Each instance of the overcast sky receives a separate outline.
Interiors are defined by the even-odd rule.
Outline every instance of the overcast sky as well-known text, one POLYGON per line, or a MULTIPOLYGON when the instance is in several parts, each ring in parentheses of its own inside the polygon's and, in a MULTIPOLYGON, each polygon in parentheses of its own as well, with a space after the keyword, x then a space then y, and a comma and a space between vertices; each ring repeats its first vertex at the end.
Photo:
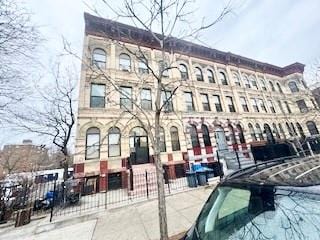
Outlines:
MULTIPOLYGON (((232 14, 228 16, 221 22, 205 32, 201 39, 208 45, 219 50, 228 51, 247 57, 280 66, 285 66, 295 62, 300 62, 308 65, 315 61, 315 59, 320 57, 320 32, 319 28, 320 24, 320 0, 234 0, 232 4, 234 8, 232 14)), ((82 0, 26 0, 26 6, 34 13, 33 20, 35 24, 40 26, 41 32, 46 40, 44 49, 41 55, 42 61, 49 65, 62 48, 62 35, 71 43, 73 47, 80 55, 82 51, 82 45, 84 33, 84 20, 83 15, 84 11, 92 13, 82 0)), ((195 19, 205 16, 209 19, 217 15, 228 1, 224 0, 198 0, 197 10, 195 19)), ((105 8, 100 8, 100 12, 104 17, 113 18, 113 14, 105 8)), ((119 4, 122 0, 106 0, 111 4, 119 4)), ((87 4, 93 5, 100 0, 86 0, 87 4)), ((11 142, 9 137, 7 142, 11 142)))

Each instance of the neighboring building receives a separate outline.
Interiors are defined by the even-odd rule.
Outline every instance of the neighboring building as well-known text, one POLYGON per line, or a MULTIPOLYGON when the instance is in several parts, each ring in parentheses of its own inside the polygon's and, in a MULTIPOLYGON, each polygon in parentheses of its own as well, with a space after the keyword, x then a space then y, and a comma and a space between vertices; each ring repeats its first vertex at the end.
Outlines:
MULTIPOLYGON (((172 179, 190 162, 199 160, 211 162, 217 160, 217 150, 223 155, 234 149, 239 150, 242 160, 249 159, 251 143, 271 141, 318 134, 318 120, 307 110, 312 108, 314 98, 304 82, 303 78, 304 64, 296 63, 283 67, 276 66, 180 40, 176 40, 167 53, 168 59, 172 59, 176 67, 168 70, 165 82, 174 81, 181 81, 181 86, 172 100, 166 106, 165 118, 161 121, 161 158, 164 165, 168 165, 172 179)), ((108 82, 96 76, 93 70, 97 65, 109 75, 127 96, 137 96, 137 103, 144 109, 154 110, 154 82, 144 65, 132 56, 120 43, 124 44, 132 51, 140 47, 148 57, 156 71, 161 54, 159 49, 148 32, 127 25, 85 14, 85 32, 83 52, 83 62, 81 74, 77 131, 74 164, 75 176, 95 182, 100 190, 106 190, 109 177, 120 176, 123 188, 127 185, 128 170, 128 158, 135 152, 133 164, 153 163, 153 151, 146 133, 137 120, 130 120, 132 115, 123 113, 121 107, 136 109, 133 105, 117 92, 111 93, 108 82), (143 76, 145 83, 142 90, 138 88, 139 76, 143 76)), ((167 92, 163 91, 162 95, 165 100, 167 92)))
POLYGON ((5 145, 0 152, 0 176, 4 177, 8 174, 26 172, 31 172, 39 170, 41 165, 45 162, 48 162, 48 151, 45 147, 41 146, 34 145, 31 140, 23 140, 22 144, 15 144, 5 145))

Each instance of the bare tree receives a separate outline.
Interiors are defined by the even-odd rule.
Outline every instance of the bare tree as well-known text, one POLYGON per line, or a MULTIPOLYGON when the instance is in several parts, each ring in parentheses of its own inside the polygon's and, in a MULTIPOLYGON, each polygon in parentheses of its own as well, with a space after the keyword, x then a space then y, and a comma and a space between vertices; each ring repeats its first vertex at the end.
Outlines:
POLYGON ((31 14, 25 9, 21 1, 9 0, 1 0, 0 3, 0 116, 13 104, 21 101, 29 89, 28 88, 27 79, 32 70, 31 62, 35 63, 35 50, 40 42, 41 42, 40 35, 36 28, 32 23, 30 19, 31 14), (28 69, 26 67, 28 63, 28 69))
POLYGON ((68 164, 70 161, 71 154, 69 148, 71 143, 73 130, 75 123, 75 118, 76 84, 77 74, 70 68, 68 68, 61 70, 59 64, 52 72, 54 83, 48 86, 42 87, 37 86, 37 96, 32 96, 32 102, 28 104, 21 104, 21 108, 10 110, 10 114, 7 120, 15 129, 48 137, 59 150, 62 153, 63 157, 60 161, 61 166, 64 168, 64 180, 66 180, 68 176, 68 164))
MULTIPOLYGON (((164 184, 163 168, 160 157, 161 147, 161 121, 168 117, 168 112, 173 112, 177 118, 181 118, 178 113, 173 111, 170 106, 171 102, 180 86, 186 83, 180 79, 168 81, 167 71, 171 69, 179 69, 173 57, 171 46, 182 42, 186 39, 198 40, 201 32, 213 26, 223 19, 231 10, 230 4, 225 6, 214 20, 208 21, 203 18, 199 26, 194 26, 193 21, 195 15, 193 1, 187 0, 166 0, 144 1, 124 0, 123 5, 119 9, 114 7, 107 0, 102 0, 103 7, 98 9, 97 7, 87 4, 90 9, 100 16, 104 13, 102 9, 105 8, 112 12, 117 19, 129 19, 132 24, 146 32, 151 40, 159 51, 160 55, 153 59, 143 50, 143 44, 135 39, 131 39, 138 47, 134 49, 120 39, 123 34, 127 38, 131 37, 127 34, 123 33, 115 23, 114 30, 119 35, 118 42, 116 39, 116 44, 127 52, 137 60, 143 63, 145 71, 149 73, 147 77, 143 77, 143 73, 136 71, 139 81, 136 85, 139 91, 135 96, 130 96, 126 92, 122 91, 115 78, 99 68, 99 64, 92 64, 83 59, 82 63, 85 69, 89 69, 92 74, 91 78, 97 79, 99 78, 104 79, 108 86, 108 94, 112 96, 112 92, 117 92, 130 103, 128 106, 122 104, 120 107, 123 111, 116 122, 128 114, 131 116, 129 120, 136 119, 146 131, 151 142, 156 169, 158 196, 158 203, 160 231, 160 235, 162 240, 168 239, 167 221, 164 184), (155 99, 155 109, 151 112, 145 109, 138 104, 138 97, 145 86, 150 85, 150 79, 152 79, 155 99), (167 96, 163 96, 163 92, 168 90, 171 89, 167 96), (131 110, 133 105, 136 110, 131 110)), ((65 41, 65 48, 69 53, 73 53, 69 44, 65 41)), ((180 49, 187 54, 188 49, 180 49)), ((107 40, 105 45, 109 44, 107 40)))

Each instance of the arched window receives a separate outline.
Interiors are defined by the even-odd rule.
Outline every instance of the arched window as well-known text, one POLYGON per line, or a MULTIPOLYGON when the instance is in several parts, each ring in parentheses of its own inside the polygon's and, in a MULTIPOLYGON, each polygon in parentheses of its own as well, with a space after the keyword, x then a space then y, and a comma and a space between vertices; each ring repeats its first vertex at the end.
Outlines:
POLYGON ((297 135, 297 133, 294 125, 291 121, 291 128, 293 132, 294 135, 297 135))
POLYGON ((187 68, 184 64, 180 64, 179 67, 181 78, 181 80, 187 80, 188 78, 188 72, 187 68))
POLYGON ((159 74, 161 74, 161 76, 167 78, 169 77, 169 73, 168 69, 169 67, 167 62, 165 61, 160 60, 159 63, 159 74))
POLYGON ((105 69, 106 67, 106 54, 104 50, 99 48, 97 48, 93 50, 92 57, 92 65, 97 67, 101 69, 105 69))
POLYGON ((276 134, 276 138, 281 139, 281 137, 278 130, 277 126, 274 122, 272 125, 273 127, 273 132, 276 134))
POLYGON ((286 126, 290 136, 293 136, 293 132, 288 122, 286 122, 286 126))
POLYGON ((119 128, 115 127, 113 127, 108 130, 108 155, 109 157, 113 157, 120 156, 121 154, 121 137, 119 128))
POLYGON ((208 82, 211 83, 215 83, 214 75, 212 70, 208 69, 207 68, 207 72, 208 82))
POLYGON ((310 135, 315 135, 319 134, 319 132, 316 125, 313 121, 308 121, 306 124, 309 131, 310 135))
POLYGON ((279 122, 278 127, 279 125, 279 130, 284 139, 286 139, 286 136, 283 128, 281 124, 279 122))
POLYGON ((165 136, 165 132, 163 127, 160 127, 160 133, 159 131, 160 137, 160 152, 166 152, 166 145, 165 136))
POLYGON ((193 148, 197 147, 201 147, 200 146, 198 135, 197 130, 195 125, 191 125, 190 128, 190 133, 192 145, 193 148))
POLYGON ((231 143, 232 145, 233 143, 233 145, 237 143, 236 141, 235 132, 233 126, 230 124, 228 124, 229 134, 230 139, 231 143))
POLYGON ((234 73, 233 76, 233 78, 235 85, 240 86, 241 86, 240 79, 238 74, 234 73))
POLYGON ((224 72, 220 71, 219 74, 219 79, 222 85, 228 85, 228 82, 226 76, 224 72))
POLYGON ((267 140, 269 143, 273 143, 275 142, 273 134, 271 129, 269 125, 268 124, 264 124, 264 130, 266 134, 267 140))
POLYGON ((170 129, 171 141, 172 147, 172 151, 179 151, 180 149, 179 135, 178 128, 176 127, 171 127, 170 129))
POLYGON ((203 81, 203 76, 202 71, 199 67, 195 67, 195 73, 197 81, 203 81))
POLYGON ((288 85, 292 93, 298 92, 299 90, 299 89, 295 81, 292 81, 288 83, 288 85))
POLYGON ((267 89, 265 81, 262 79, 260 79, 261 86, 262 90, 266 91, 267 89))
POLYGON ((119 55, 119 69, 123 71, 131 71, 131 59, 129 55, 123 53, 119 55))
POLYGON ((262 130, 259 124, 257 122, 256 127, 257 133, 259 137, 260 142, 262 140, 264 140, 264 138, 262 130))
POLYGON ((89 128, 86 133, 86 145, 85 158, 88 159, 95 159, 100 157, 100 131, 98 128, 94 127, 90 128, 89 128))
POLYGON ((302 126, 300 125, 301 124, 297 122, 296 125, 300 135, 302 138, 305 138, 305 136, 302 126))
POLYGON ((256 135, 255 132, 253 125, 250 123, 249 122, 248 126, 251 137, 253 141, 257 141, 256 135))
POLYGON ((269 84, 272 91, 276 91, 275 90, 274 84, 270 81, 269 80, 269 84))
POLYGON ((251 84, 253 87, 254 88, 258 90, 258 87, 257 82, 255 78, 251 76, 250 80, 251 84))
POLYGON ((279 92, 282 93, 283 93, 282 89, 279 83, 277 82, 276 84, 279 92))
POLYGON ((246 88, 251 88, 250 81, 249 83, 249 79, 245 74, 243 77, 244 84, 246 88))
POLYGON ((205 147, 206 146, 212 146, 211 143, 211 141, 209 131, 207 126, 203 124, 201 125, 203 137, 205 147))
POLYGON ((246 143, 242 127, 240 124, 237 124, 236 127, 237 127, 239 139, 241 144, 242 144, 246 143))

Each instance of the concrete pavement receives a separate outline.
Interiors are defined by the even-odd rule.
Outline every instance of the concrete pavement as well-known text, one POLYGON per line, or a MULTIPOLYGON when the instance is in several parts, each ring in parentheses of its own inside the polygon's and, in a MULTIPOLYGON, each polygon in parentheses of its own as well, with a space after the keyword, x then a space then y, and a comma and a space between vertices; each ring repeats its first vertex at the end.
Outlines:
MULTIPOLYGON (((105 239, 112 240, 148 240, 159 239, 159 231, 157 203, 157 199, 152 200, 111 210, 101 210, 98 214, 94 214, 83 217, 74 218, 69 221, 57 222, 50 224, 47 222, 43 225, 30 224, 19 228, 12 228, 12 230, 0 233, 0 239, 13 239, 18 240, 22 239, 33 240, 51 239, 58 240, 68 240, 72 239, 81 240, 88 240, 86 239, 99 240, 105 239)), ((168 227, 169 235, 172 236, 185 231, 190 227, 195 220, 207 198, 214 188, 215 184, 207 186, 169 196, 166 199, 167 207, 168 227)))

